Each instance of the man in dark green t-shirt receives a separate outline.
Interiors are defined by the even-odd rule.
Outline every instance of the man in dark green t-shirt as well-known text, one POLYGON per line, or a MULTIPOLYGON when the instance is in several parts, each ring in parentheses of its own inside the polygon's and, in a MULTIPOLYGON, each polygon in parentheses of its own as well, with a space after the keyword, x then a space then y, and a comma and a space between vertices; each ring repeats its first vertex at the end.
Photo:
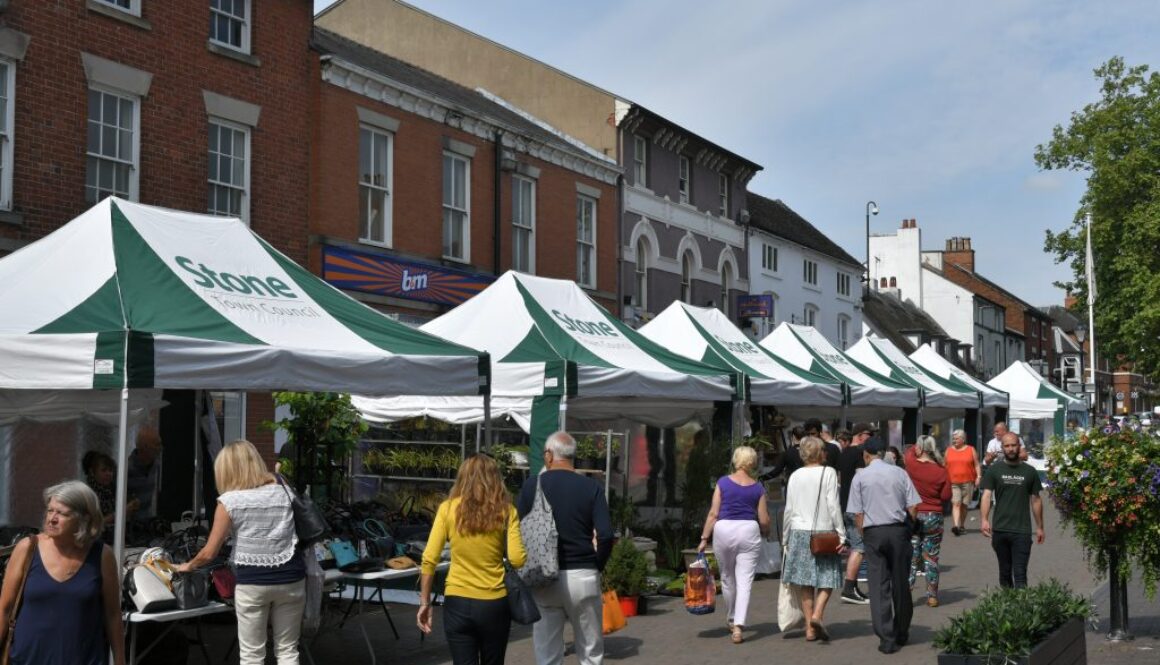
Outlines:
POLYGON ((1045 539, 1042 499, 1039 495, 1042 487, 1038 472, 1020 459, 1021 446, 1017 435, 1009 432, 1001 437, 1003 460, 991 465, 984 474, 981 486, 983 492, 980 504, 983 535, 992 539, 992 545, 998 559, 1001 587, 1027 587, 1027 569, 1031 551, 1031 523, 1028 510, 1029 506, 1036 525, 1035 535, 1037 544, 1042 544, 1045 539), (992 505, 994 509, 993 521, 991 511, 992 505))

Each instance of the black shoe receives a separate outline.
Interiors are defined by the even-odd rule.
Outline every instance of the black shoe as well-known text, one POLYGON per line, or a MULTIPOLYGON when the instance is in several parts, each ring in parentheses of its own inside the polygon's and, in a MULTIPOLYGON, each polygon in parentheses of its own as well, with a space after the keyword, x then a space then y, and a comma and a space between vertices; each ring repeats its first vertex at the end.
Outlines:
POLYGON ((886 654, 892 654, 897 652, 900 648, 897 644, 893 643, 884 643, 879 643, 878 649, 881 653, 886 654))
POLYGON ((963 531, 962 527, 955 526, 953 528, 952 526, 952 531, 953 535, 958 536, 962 535, 963 531))
POLYGON ((909 635, 901 637, 897 637, 895 640, 896 645, 900 648, 908 644, 909 635))
POLYGON ((861 605, 869 604, 869 599, 858 590, 856 586, 852 589, 844 590, 840 597, 841 602, 845 603, 861 605))

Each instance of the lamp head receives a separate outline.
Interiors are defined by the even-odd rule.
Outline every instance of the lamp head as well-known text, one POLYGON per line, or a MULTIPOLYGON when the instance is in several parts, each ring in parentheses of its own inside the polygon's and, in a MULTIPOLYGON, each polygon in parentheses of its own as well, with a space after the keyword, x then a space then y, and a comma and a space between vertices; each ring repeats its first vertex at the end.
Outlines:
POLYGON ((1087 335, 1087 326, 1081 323, 1082 324, 1077 325, 1074 332, 1075 332, 1076 340, 1082 344, 1085 340, 1087 335))
POLYGON ((876 203, 872 201, 867 203, 867 210, 869 214, 874 215, 878 215, 879 211, 878 207, 876 203))

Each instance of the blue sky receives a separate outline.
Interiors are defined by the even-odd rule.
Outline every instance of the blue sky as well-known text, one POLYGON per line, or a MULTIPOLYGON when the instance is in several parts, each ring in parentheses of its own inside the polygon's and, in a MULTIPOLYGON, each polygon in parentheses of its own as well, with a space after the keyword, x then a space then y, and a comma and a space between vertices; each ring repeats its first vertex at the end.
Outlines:
MULTIPOLYGON (((1054 126, 1099 97, 1092 69, 1117 54, 1129 63, 1160 67, 1160 10, 1154 0, 1080 1, 1015 0, 956 3, 903 0, 888 2, 752 0, 643 0, 563 2, 520 0, 410 0, 413 5, 643 105, 694 132, 765 167, 750 183, 751 190, 786 202, 858 259, 864 257, 865 203, 874 199, 882 212, 871 220, 872 232, 891 233, 906 218, 917 218, 925 249, 941 249, 949 236, 969 236, 976 251, 976 270, 1034 305, 1060 304, 1064 294, 1051 283, 1071 275, 1042 250, 1045 229, 1061 230, 1071 223, 1084 185, 1082 174, 1037 171, 1033 158, 1035 146, 1049 139, 1054 126)), ((315 0, 316 11, 332 2, 315 0)))

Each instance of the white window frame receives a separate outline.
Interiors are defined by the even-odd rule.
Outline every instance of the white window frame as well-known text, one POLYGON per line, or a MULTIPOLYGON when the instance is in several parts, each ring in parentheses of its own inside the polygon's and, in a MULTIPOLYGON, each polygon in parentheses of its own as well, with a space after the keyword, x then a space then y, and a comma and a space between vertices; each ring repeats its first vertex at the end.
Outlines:
POLYGON ((691 251, 686 251, 681 260, 680 300, 688 304, 692 304, 692 280, 694 267, 693 264, 693 256, 691 251))
POLYGON ((852 280, 850 275, 839 271, 837 273, 837 293, 841 296, 849 297, 851 293, 851 284, 852 280))
POLYGON ((818 283, 818 266, 817 262, 805 257, 803 260, 803 283, 811 286, 816 287, 818 283))
POLYGON ((394 133, 375 126, 363 123, 359 127, 359 171, 358 180, 359 202, 359 239, 361 243, 380 246, 389 248, 393 246, 393 182, 394 166, 393 161, 394 133), (371 197, 379 198, 382 214, 380 233, 381 239, 373 239, 375 229, 371 229, 369 219, 367 224, 368 228, 365 234, 363 228, 364 218, 371 208, 371 197), (386 139, 386 176, 380 184, 375 179, 379 174, 373 172, 379 161, 375 157, 374 152, 375 140, 378 136, 386 139), (369 133, 372 153, 370 160, 373 173, 367 174, 361 173, 363 164, 362 153, 364 132, 369 133), (366 180, 363 176, 369 176, 371 180, 366 180))
POLYGON ((839 315, 837 322, 837 337, 838 345, 840 350, 846 350, 849 346, 849 329, 851 321, 851 317, 844 315, 839 315))
MULTIPOLYGON (((214 187, 224 187, 241 191, 241 199, 237 216, 249 226, 250 217, 249 213, 251 193, 251 159, 252 153, 251 146, 252 128, 243 124, 211 116, 208 120, 209 126, 218 125, 232 131, 243 133, 244 141, 243 149, 245 153, 242 157, 242 175, 243 183, 240 188, 234 184, 218 180, 210 179, 207 171, 207 186, 212 192, 214 187)), ((225 216, 234 216, 231 212, 210 209, 206 206, 210 214, 225 216)), ((207 141, 207 162, 215 157, 209 151, 209 146, 207 141)), ((222 155, 219 142, 219 150, 218 155, 222 155)))
POLYGON ((128 7, 122 6, 118 0, 92 0, 93 2, 136 17, 141 17, 142 5, 142 0, 128 0, 128 7))
POLYGON ((683 155, 679 155, 678 183, 679 199, 681 203, 687 204, 691 202, 690 187, 690 163, 688 158, 683 155))
POLYGON ((719 217, 728 218, 729 208, 729 176, 723 173, 719 173, 719 217))
POLYGON ((597 267, 596 254, 597 246, 596 242, 597 234, 597 199, 583 194, 577 194, 577 283, 586 288, 595 288, 597 283, 596 271, 597 267), (590 210, 590 218, 591 238, 585 238, 583 234, 584 228, 584 218, 586 210, 590 210), (588 273, 588 279, 585 279, 585 268, 588 273), (589 253, 585 258, 586 247, 589 253))
POLYGON ((643 311, 648 311, 648 242, 643 236, 637 239, 635 259, 635 269, 634 267, 636 306, 643 311))
POLYGON ((512 188, 512 269, 530 274, 535 274, 536 216, 536 180, 525 176, 513 175, 512 188), (525 235, 527 245, 526 250, 526 265, 517 264, 517 249, 520 245, 520 239, 521 233, 525 235), (521 205, 524 189, 528 192, 527 205, 521 205))
POLYGON ((820 311, 819 308, 811 303, 806 303, 803 308, 803 325, 814 327, 816 327, 817 317, 820 311))
POLYGON ((768 272, 778 273, 778 246, 767 243, 763 243, 762 248, 762 269, 768 272))
POLYGON ((229 49, 247 54, 251 54, 251 31, 253 19, 253 0, 241 0, 244 6, 245 16, 240 18, 235 15, 229 14, 212 6, 209 7, 211 21, 209 41, 214 44, 229 49), (241 44, 236 45, 229 42, 216 39, 213 32, 213 22, 219 14, 230 20, 242 22, 241 44))
POLYGON ((648 175, 647 168, 647 153, 648 141, 644 138, 634 134, 634 184, 641 187, 648 187, 647 179, 648 175))
POLYGON ((731 315, 729 292, 731 287, 732 277, 732 264, 725 262, 721 268, 721 281, 720 288, 721 310, 727 317, 731 315))
POLYGON ((96 203, 114 192, 106 192, 102 197, 99 186, 95 199, 89 199, 89 171, 88 158, 94 158, 101 161, 125 164, 129 165, 129 173, 127 199, 133 201, 139 201, 139 195, 140 133, 141 126, 140 119, 141 97, 109 87, 90 83, 86 91, 86 159, 85 200, 91 204, 96 203), (87 125, 93 119, 88 117, 87 106, 88 92, 95 92, 128 101, 132 104, 132 117, 133 125, 130 150, 132 156, 127 160, 120 159, 88 151, 87 134, 87 125))
POLYGON ((470 263, 471 216, 470 212, 471 204, 471 159, 451 151, 443 151, 443 160, 445 165, 450 159, 453 167, 450 171, 453 181, 451 188, 453 198, 455 193, 454 172, 454 164, 460 162, 464 164, 463 191, 463 207, 457 207, 454 201, 443 200, 443 258, 465 263, 470 263), (448 235, 449 229, 449 214, 459 213, 463 214, 462 236, 459 240, 462 248, 462 256, 456 256, 447 252, 450 247, 448 235))
POLYGON ((0 133, 0 209, 11 210, 13 205, 14 140, 15 73, 16 63, 8 58, 0 58, 0 64, 6 67, 6 74, 0 77, 0 94, 6 101, 3 113, 3 129, 0 133))

